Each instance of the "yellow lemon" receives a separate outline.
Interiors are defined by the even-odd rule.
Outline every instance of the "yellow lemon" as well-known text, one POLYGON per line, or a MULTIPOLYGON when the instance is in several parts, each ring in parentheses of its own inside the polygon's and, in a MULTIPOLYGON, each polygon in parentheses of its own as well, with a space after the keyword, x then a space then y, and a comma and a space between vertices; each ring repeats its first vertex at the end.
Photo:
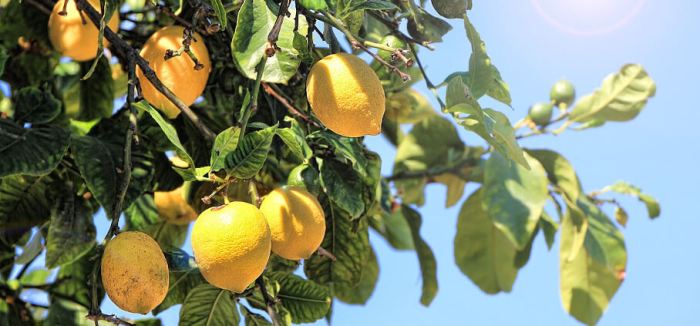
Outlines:
POLYGON ((117 306, 123 310, 134 313, 146 314, 162 302, 168 292, 169 284, 169 274, 167 262, 157 242, 142 232, 129 231, 121 233, 108 242, 103 254, 101 264, 101 272, 103 285, 108 296, 117 306))
MULTIPOLYGON (((77 9, 75 1, 69 1, 66 7, 66 15, 62 16, 58 14, 62 9, 66 0, 58 0, 54 6, 48 21, 49 39, 56 51, 77 61, 87 61, 96 57, 98 46, 98 28, 85 16, 85 24, 77 9)), ((108 23, 109 28, 116 32, 119 26, 119 13, 115 11, 108 23)), ((91 6, 100 12, 100 0, 88 0, 91 6)), ((108 42, 104 38, 103 45, 107 48, 108 42)))
POLYGON ((261 275, 269 259, 271 246, 270 230, 264 216, 256 206, 243 202, 233 202, 226 205, 207 209, 195 221, 192 232, 192 245, 195 258, 202 274, 209 283, 217 287, 239 293, 243 292, 255 279, 261 275))
MULTIPOLYGON (((211 69, 209 54, 203 39, 200 34, 193 32, 193 39, 190 45, 190 49, 202 65, 203 69, 195 70, 195 64, 191 57, 184 52, 165 61, 166 50, 176 51, 182 47, 184 27, 178 26, 167 26, 154 33, 147 41, 140 52, 141 56, 148 61, 150 66, 165 86, 169 89, 189 107, 204 91, 211 69)), ((155 88, 145 77, 141 69, 137 69, 137 77, 141 83, 142 95, 150 104, 159 109, 171 119, 176 117, 180 114, 180 110, 155 88)))
POLYGON ((381 124, 385 108, 385 95, 380 80, 370 66, 358 57, 351 54, 339 53, 324 57, 313 66, 308 76, 306 87, 308 102, 313 112, 324 125, 339 135, 350 137, 359 137, 367 135, 375 135, 381 133, 381 124))
POLYGON ((178 225, 185 225, 197 218, 197 214, 187 201, 185 195, 185 187, 184 185, 172 191, 154 192, 154 201, 160 217, 170 223, 178 225))
POLYGON ((292 260, 296 260, 309 258, 319 247, 324 237, 326 224, 323 210, 319 202, 312 194, 300 187, 282 187, 274 190, 263 199, 260 209, 265 216, 270 227, 272 239, 272 251, 281 257, 292 260))

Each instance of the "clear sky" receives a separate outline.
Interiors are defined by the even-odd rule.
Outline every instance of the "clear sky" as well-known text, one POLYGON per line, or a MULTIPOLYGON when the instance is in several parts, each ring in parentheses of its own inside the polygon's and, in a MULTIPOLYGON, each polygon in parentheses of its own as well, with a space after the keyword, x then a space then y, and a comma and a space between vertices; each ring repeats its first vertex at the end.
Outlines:
MULTIPOLYGON (((700 116, 695 99, 698 89, 700 48, 698 44, 700 2, 689 0, 648 1, 640 0, 490 0, 474 2, 471 18, 487 44, 490 56, 510 85, 514 110, 498 105, 514 121, 524 116, 531 103, 547 100, 549 88, 560 77, 573 80, 579 94, 589 93, 600 84, 604 76, 631 62, 643 64, 658 84, 657 94, 637 119, 627 123, 610 123, 602 128, 579 132, 568 131, 558 137, 546 136, 529 139, 522 145, 530 148, 547 147, 559 151, 574 164, 587 192, 620 180, 630 181, 656 197, 662 203, 662 217, 650 222, 642 205, 634 200, 621 199, 630 214, 630 222, 624 231, 629 255, 627 277, 599 325, 697 325, 700 259, 697 231, 700 227, 700 215, 694 202, 700 194, 696 187, 700 180, 700 136, 697 131, 700 116)), ((440 293, 428 309, 419 304, 421 284, 417 258, 413 252, 395 252, 376 234, 370 235, 381 266, 378 287, 366 306, 335 305, 333 319, 334 325, 578 325, 563 309, 559 299, 558 244, 549 253, 542 238, 537 240, 529 264, 520 271, 512 293, 492 296, 484 294, 453 264, 453 241, 459 205, 449 210, 443 209, 444 193, 442 186, 430 186, 427 191, 428 203, 420 209, 424 222, 422 234, 437 256, 440 293)), ((439 81, 454 70, 467 70, 469 53, 461 21, 453 20, 454 29, 433 53, 423 52, 422 56, 433 79, 439 81)), ((383 174, 390 173, 394 152, 381 137, 369 137, 366 143, 384 159, 383 174)), ((179 308, 175 307, 161 314, 166 325, 175 325, 179 308)), ((470 144, 481 144, 475 135, 464 132, 461 139, 470 144)), ((107 301, 105 311, 129 317, 107 301)))

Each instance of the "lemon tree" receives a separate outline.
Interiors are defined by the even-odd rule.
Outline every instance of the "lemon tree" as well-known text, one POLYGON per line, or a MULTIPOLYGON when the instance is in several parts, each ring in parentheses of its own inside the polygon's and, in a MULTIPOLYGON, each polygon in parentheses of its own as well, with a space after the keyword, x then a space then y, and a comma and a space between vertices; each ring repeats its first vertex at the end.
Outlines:
POLYGON ((531 109, 515 108, 522 120, 510 120, 511 90, 469 17, 479 4, 470 0, 395 1, 381 0, 225 0, 148 2, 104 0, 18 1, 0 1, 0 79, 10 92, 0 95, 0 325, 69 324, 160 324, 160 312, 179 305, 180 325, 285 325, 333 319, 332 303, 364 304, 373 295, 382 267, 369 239, 370 229, 397 250, 414 251, 422 278, 421 304, 429 306, 439 293, 437 262, 429 243, 421 238, 421 226, 441 222, 421 215, 421 206, 432 199, 425 187, 437 183, 447 192, 445 207, 460 206, 454 241, 454 267, 486 294, 509 292, 532 253, 533 242, 544 240, 549 248, 559 243, 560 295, 565 311, 584 324, 596 324, 621 287, 628 266, 623 228, 630 218, 615 196, 633 196, 644 204, 651 219, 660 216, 660 203, 637 187, 622 180, 601 189, 584 189, 572 164, 563 155, 546 148, 523 148, 520 139, 572 132, 633 120, 655 94, 656 84, 641 65, 628 64, 604 78, 599 88, 587 94, 578 92, 572 81, 557 81, 531 109), (455 71, 441 80, 431 75, 420 59, 440 49, 443 38, 454 28, 463 29, 471 49, 470 58, 454 57, 455 71), (396 157, 382 157, 364 144, 365 137, 384 137, 395 149, 396 157), (102 311, 107 296, 124 311, 150 315, 134 321, 121 316, 123 311, 102 311), (43 291, 49 298, 48 308, 32 301, 25 291, 43 291), (110 221, 108 228, 97 227, 94 218, 103 213, 110 221), (193 253, 181 249, 190 236, 193 253), (391 162, 392 170, 382 170, 382 160, 391 162))

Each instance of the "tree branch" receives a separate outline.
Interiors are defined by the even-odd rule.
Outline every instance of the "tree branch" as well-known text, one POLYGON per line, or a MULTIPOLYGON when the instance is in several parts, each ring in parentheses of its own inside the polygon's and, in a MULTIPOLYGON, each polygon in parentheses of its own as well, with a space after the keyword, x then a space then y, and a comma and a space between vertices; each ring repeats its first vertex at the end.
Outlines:
POLYGON ((274 307, 276 305, 277 301, 275 298, 271 297, 267 291, 263 277, 264 276, 260 276, 255 282, 258 287, 261 291, 264 300, 266 305, 266 309, 271 319, 274 326, 281 326, 280 318, 276 311, 274 307))
POLYGON ((100 314, 96 315, 87 315, 86 317, 87 319, 95 321, 96 324, 99 321, 106 321, 118 326, 122 325, 127 326, 133 326, 135 325, 131 323, 126 321, 119 318, 114 315, 100 314))
POLYGON ((289 113, 305 121, 306 123, 311 124, 317 127, 320 127, 320 125, 314 121, 308 116, 303 113, 298 109, 293 106, 285 97, 279 94, 274 85, 268 84, 262 81, 261 85, 264 91, 269 95, 274 97, 279 102, 287 109, 289 113))
MULTIPOLYGON (((176 96, 168 87, 163 84, 156 74, 150 67, 148 62, 138 54, 138 52, 122 39, 113 31, 109 27, 105 27, 104 32, 105 38, 112 44, 112 48, 121 53, 123 56, 128 58, 132 54, 136 64, 142 71, 147 80, 151 82, 153 86, 177 107, 195 126, 203 135, 208 140, 213 140, 216 135, 207 127, 204 124, 195 113, 176 96)), ((87 14, 87 16, 95 25, 99 27, 101 16, 92 6, 88 4, 87 0, 76 0, 79 9, 87 14)))
POLYGON ((274 56, 279 49, 276 43, 278 39, 284 19, 289 13, 288 9, 290 4, 291 0, 281 0, 279 11, 275 22, 273 26, 268 35, 267 45, 265 50, 265 54, 270 57, 274 56))

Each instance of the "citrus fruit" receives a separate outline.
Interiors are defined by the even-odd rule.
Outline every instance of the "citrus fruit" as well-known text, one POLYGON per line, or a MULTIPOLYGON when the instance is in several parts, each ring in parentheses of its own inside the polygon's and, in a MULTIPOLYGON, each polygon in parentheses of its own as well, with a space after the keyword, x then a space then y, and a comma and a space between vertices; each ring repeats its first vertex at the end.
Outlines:
POLYGON ((106 244, 101 263, 101 272, 104 289, 111 300, 120 308, 128 312, 146 314, 162 302, 168 292, 169 284, 169 274, 167 262, 158 243, 145 233, 132 231, 127 231, 119 234, 106 244))
POLYGON ((324 125, 339 135, 350 137, 359 137, 369 135, 375 135, 381 133, 381 123, 385 108, 385 95, 380 81, 376 74, 366 62, 351 54, 339 53, 326 56, 312 67, 307 79, 307 98, 313 112, 324 125))
POLYGON ((226 205, 210 208, 201 213, 194 224, 192 232, 192 245, 195 258, 205 279, 212 285, 238 293, 242 292, 261 275, 268 261, 271 247, 270 231, 265 217, 257 207, 245 202, 233 202, 226 205))
POLYGON ((154 193, 154 201, 160 217, 169 223, 180 225, 185 225, 197 218, 197 214, 193 208, 189 204, 186 199, 186 194, 185 187, 184 185, 172 191, 158 191, 154 193))
POLYGON ((319 202, 312 194, 300 187, 287 186, 275 189, 263 198, 260 209, 265 216, 271 231, 272 241, 272 252, 286 259, 296 260, 309 258, 319 247, 325 234, 325 218, 323 210, 319 202))
POLYGON ((560 80, 554 84, 550 92, 550 99, 558 106, 563 104, 569 107, 573 102, 575 98, 575 90, 574 85, 570 82, 566 80, 560 80))
POLYGON ((545 125, 549 123, 551 119, 553 111, 553 105, 550 103, 540 102, 542 103, 537 103, 532 106, 529 110, 528 115, 533 122, 538 125, 541 126, 545 125))
MULTIPOLYGON (((84 21, 77 9, 75 1, 69 1, 66 7, 66 16, 58 15, 63 9, 66 0, 62 0, 56 2, 50 15, 48 23, 49 37, 51 43, 55 50, 61 54, 77 61, 85 61, 93 59, 97 56, 98 44, 98 29, 90 20, 84 21)), ((119 13, 115 12, 110 19, 107 25, 110 29, 116 32, 119 26, 119 13)), ((89 4, 100 13, 100 0, 88 0, 89 4)), ((107 48, 108 42, 103 38, 103 46, 107 48)))
MULTIPOLYGON (((183 45, 184 26, 167 26, 154 33, 145 43, 140 54, 149 64, 163 84, 173 92, 186 105, 191 105, 204 91, 211 69, 209 54, 203 39, 200 34, 193 32, 193 38, 189 48, 204 67, 196 71, 194 60, 185 52, 165 60, 166 50, 178 51, 183 45)), ((149 103, 164 113, 169 118, 176 118, 181 111, 153 86, 145 77, 141 69, 137 69, 137 77, 141 83, 142 95, 149 103)))

